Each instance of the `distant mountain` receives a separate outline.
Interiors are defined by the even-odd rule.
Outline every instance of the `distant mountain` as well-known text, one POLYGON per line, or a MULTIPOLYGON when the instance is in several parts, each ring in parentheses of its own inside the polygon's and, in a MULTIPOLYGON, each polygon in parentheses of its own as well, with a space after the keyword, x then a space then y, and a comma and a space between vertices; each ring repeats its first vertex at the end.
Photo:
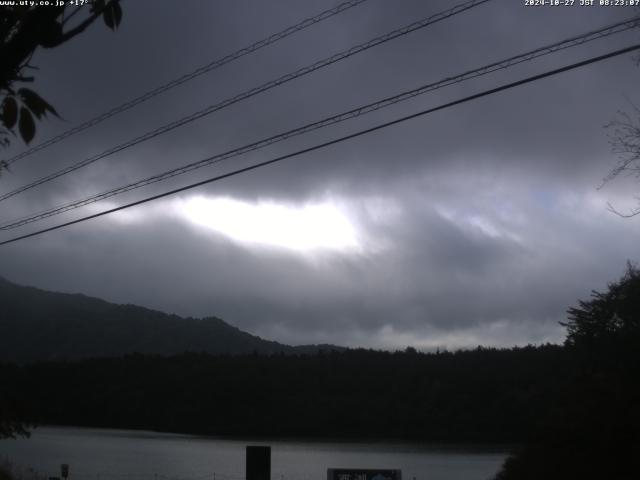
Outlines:
POLYGON ((341 349, 330 345, 318 346, 312 345, 296 347, 262 339, 230 325, 219 318, 209 317, 201 319, 185 318, 133 305, 119 305, 79 294, 64 294, 18 285, 0 277, 0 361, 27 362, 46 360, 59 360, 95 357, 114 357, 137 352, 146 354, 169 355, 185 352, 203 352, 215 354, 243 354, 255 352, 261 354, 283 353, 288 354, 311 353, 321 350, 341 349))

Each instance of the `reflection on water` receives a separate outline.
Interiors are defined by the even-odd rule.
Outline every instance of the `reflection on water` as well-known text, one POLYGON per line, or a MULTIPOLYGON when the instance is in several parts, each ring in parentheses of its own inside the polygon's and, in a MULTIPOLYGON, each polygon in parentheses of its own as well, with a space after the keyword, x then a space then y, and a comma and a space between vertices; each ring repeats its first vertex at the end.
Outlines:
POLYGON ((245 446, 249 444, 272 445, 272 479, 277 480, 325 480, 328 467, 402 469, 403 480, 451 480, 455 479, 482 480, 490 478, 499 468, 506 455, 506 450, 474 447, 445 447, 392 443, 360 443, 295 441, 235 440, 140 431, 42 427, 36 430, 30 439, 0 440, 0 458, 5 458, 20 466, 30 466, 45 476, 59 476, 60 463, 68 463, 71 467, 69 480, 238 480, 244 477, 245 446))

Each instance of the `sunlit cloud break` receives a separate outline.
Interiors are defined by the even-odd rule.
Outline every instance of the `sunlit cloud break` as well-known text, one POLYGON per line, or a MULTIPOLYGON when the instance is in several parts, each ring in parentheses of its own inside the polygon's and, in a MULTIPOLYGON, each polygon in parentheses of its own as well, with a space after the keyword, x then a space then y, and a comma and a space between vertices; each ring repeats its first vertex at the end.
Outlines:
POLYGON ((201 196, 196 196, 179 202, 179 210, 183 216, 193 223, 224 235, 237 242, 285 248, 297 251, 326 250, 358 250, 360 246, 355 229, 344 213, 336 206, 328 202, 295 206, 268 201, 252 203, 225 197, 210 198, 201 196))

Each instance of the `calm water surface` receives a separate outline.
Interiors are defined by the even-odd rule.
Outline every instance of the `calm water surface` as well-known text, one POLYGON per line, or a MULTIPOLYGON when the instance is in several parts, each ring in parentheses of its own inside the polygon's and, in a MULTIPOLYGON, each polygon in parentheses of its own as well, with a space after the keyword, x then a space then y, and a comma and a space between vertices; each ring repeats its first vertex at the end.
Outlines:
POLYGON ((404 480, 485 480, 495 474, 506 456, 505 449, 426 446, 394 443, 339 443, 298 441, 232 440, 196 436, 120 430, 43 427, 36 430, 28 440, 0 440, 0 459, 7 459, 21 467, 30 467, 45 476, 59 476, 60 463, 70 463, 70 480, 239 480, 245 476, 245 445, 272 445, 272 480, 325 480, 328 467, 361 468, 396 468, 402 470, 404 480))

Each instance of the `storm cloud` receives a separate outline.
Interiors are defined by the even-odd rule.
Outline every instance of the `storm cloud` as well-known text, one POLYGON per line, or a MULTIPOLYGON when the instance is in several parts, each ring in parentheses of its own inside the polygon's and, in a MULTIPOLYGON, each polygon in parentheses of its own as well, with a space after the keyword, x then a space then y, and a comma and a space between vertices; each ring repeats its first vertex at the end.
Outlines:
MULTIPOLYGON (((0 274, 16 282, 58 291, 79 292, 120 303, 133 303, 186 316, 217 316, 242 329, 267 338, 293 344, 328 342, 352 346, 446 348, 562 341, 566 309, 622 274, 626 260, 638 260, 639 219, 622 219, 606 210, 607 201, 622 209, 633 204, 637 183, 625 178, 597 188, 615 162, 604 125, 637 99, 638 68, 629 54, 452 108, 169 198, 0 248, 0 274), (309 232, 314 241, 302 247, 286 240, 309 232), (209 206, 194 214, 189 208, 195 198, 209 206)), ((378 99, 603 26, 637 13, 632 9, 596 7, 526 7, 523 2, 496 0, 240 103, 2 203, 2 221, 73 200, 215 154, 378 99)), ((65 118, 39 124, 38 142, 171 79, 336 4, 325 1, 154 2, 141 0, 124 4, 123 26, 114 34, 98 24, 66 46, 37 54, 37 89, 65 118)), ((180 117, 398 27, 452 6, 451 1, 371 1, 183 86, 19 162, 0 181, 5 192, 180 117)), ((2 240, 283 154, 527 76, 638 42, 637 29, 435 92, 355 120, 346 122, 2 235, 2 240)), ((20 152, 16 141, 6 156, 20 152)))

